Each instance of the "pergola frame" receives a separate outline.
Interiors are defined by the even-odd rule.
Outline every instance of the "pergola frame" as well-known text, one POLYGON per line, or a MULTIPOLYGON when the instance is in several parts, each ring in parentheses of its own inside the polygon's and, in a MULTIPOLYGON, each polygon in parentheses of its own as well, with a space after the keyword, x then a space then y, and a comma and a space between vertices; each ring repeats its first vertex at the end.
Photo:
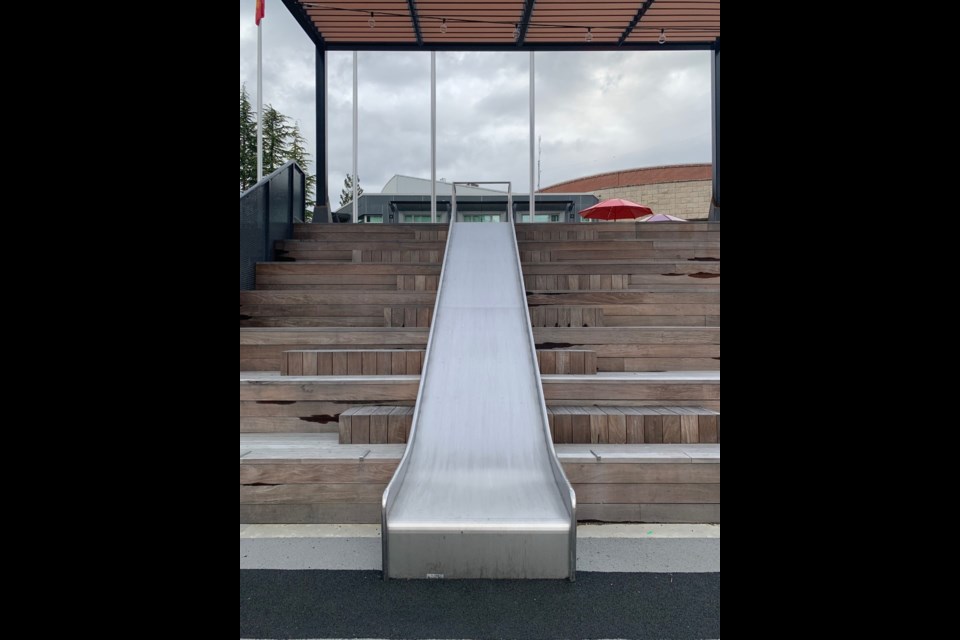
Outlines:
MULTIPOLYGON (((657 0, 593 2, 566 0, 501 0, 494 2, 443 2, 439 0, 370 0, 366 3, 311 0, 282 0, 316 47, 316 189, 329 211, 326 124, 326 51, 475 51, 530 51, 531 85, 530 97, 531 145, 534 133, 533 51, 667 51, 712 50, 711 62, 713 195, 709 219, 719 221, 720 187, 720 0, 657 0), (363 30, 369 13, 381 16, 385 28, 363 30), (446 31, 447 13, 452 33, 446 31), (440 34, 440 19, 445 27, 440 34)), ((435 171, 435 56, 431 63, 431 173, 435 171)), ((436 215, 434 193, 432 212, 436 215)))

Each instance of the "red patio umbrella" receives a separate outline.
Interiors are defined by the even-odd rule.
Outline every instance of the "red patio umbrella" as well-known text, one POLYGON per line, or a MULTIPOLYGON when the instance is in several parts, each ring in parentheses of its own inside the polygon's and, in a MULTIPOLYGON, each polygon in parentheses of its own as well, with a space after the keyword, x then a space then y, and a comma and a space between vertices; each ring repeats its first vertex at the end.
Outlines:
POLYGON ((608 199, 581 211, 579 216, 586 218, 607 220, 632 219, 647 215, 653 215, 652 209, 648 207, 628 200, 618 199, 608 199))

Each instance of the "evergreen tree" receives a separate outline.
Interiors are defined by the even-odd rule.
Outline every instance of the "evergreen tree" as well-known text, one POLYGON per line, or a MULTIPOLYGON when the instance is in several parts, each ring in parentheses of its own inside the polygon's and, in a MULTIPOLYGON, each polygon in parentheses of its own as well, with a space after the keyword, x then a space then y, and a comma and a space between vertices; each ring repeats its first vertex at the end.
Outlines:
POLYGON ((269 105, 265 105, 262 121, 263 133, 263 175, 266 176, 284 164, 289 157, 289 150, 288 139, 291 129, 288 124, 288 118, 269 105))
POLYGON ((308 163, 310 156, 305 147, 306 141, 301 134, 299 129, 299 125, 295 124, 290 130, 289 159, 295 161, 305 171, 305 203, 308 211, 312 211, 315 204, 313 196, 317 180, 316 175, 311 175, 308 170, 308 163))
POLYGON ((250 103, 249 96, 243 84, 240 93, 240 191, 242 192, 253 186, 256 182, 257 154, 257 142, 256 119, 250 103))
MULTIPOLYGON (((344 181, 344 187, 341 192, 340 199, 340 207, 352 202, 353 196, 353 176, 348 173, 344 181)), ((357 189, 358 197, 363 194, 363 190, 359 183, 359 179, 357 179, 358 188, 357 189)))

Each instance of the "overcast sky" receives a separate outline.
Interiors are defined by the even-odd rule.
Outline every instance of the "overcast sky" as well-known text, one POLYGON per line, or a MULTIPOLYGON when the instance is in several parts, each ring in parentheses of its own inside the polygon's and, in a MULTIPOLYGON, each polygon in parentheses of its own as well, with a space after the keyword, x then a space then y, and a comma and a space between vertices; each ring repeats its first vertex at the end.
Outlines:
MULTIPOLYGON (((598 173, 638 167, 711 161, 710 118, 710 54, 706 51, 683 52, 543 52, 536 55, 536 132, 542 139, 540 186, 598 173)), ((528 52, 480 53, 437 53, 437 177, 449 180, 511 180, 517 193, 529 190, 529 56, 528 52)), ((359 52, 359 177, 364 190, 377 193, 395 173, 430 179, 430 52, 359 52)), ((263 22, 263 63, 264 101, 299 122, 312 158, 316 148, 315 103, 315 48, 279 0, 269 0, 263 22)), ((352 171, 352 52, 328 52, 329 200, 336 209, 345 175, 352 171)), ((252 104, 256 104, 256 32, 253 0, 240 0, 240 84, 246 83, 252 104)))

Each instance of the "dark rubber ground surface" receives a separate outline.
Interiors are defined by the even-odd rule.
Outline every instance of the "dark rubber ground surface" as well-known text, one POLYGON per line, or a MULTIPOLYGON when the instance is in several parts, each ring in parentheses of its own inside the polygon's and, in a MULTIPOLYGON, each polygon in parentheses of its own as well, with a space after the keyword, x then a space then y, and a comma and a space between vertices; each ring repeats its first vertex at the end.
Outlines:
POLYGON ((720 574, 579 573, 575 583, 561 581, 383 581, 378 571, 306 571, 240 570, 240 638, 501 638, 534 639, 579 638, 691 639, 720 638, 720 574))

